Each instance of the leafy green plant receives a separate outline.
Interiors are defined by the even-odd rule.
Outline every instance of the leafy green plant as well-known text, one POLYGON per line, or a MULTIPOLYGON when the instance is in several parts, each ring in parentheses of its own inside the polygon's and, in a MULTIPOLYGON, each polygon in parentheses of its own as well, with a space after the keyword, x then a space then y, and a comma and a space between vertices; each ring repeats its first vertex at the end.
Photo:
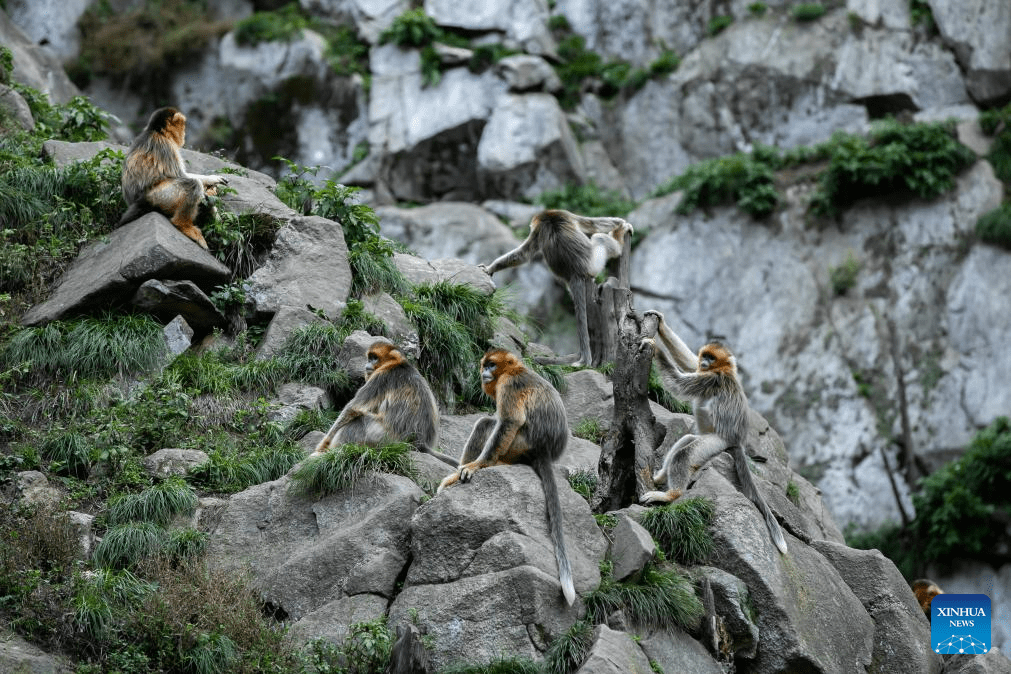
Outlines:
POLYGON ((636 202, 625 197, 619 192, 615 190, 605 190, 598 187, 592 182, 582 185, 568 184, 555 190, 549 190, 542 193, 535 200, 546 209, 562 209, 588 217, 609 216, 624 217, 637 206, 636 202))
POLYGON ((788 499, 797 506, 800 507, 800 490, 796 482, 790 480, 787 485, 785 492, 788 499))
POLYGON ((691 404, 680 400, 664 387, 658 368, 654 363, 651 367, 650 375, 647 386, 647 393, 648 397, 670 411, 679 413, 690 414, 693 412, 691 404))
POLYGON ((567 479, 569 484, 572 489, 586 500, 590 501, 595 491, 599 481, 596 471, 591 469, 584 469, 568 473, 567 479))
POLYGON ((710 37, 714 37, 720 33, 732 24, 734 20, 733 16, 729 15, 716 15, 710 19, 707 25, 707 35, 710 37))
POLYGON ((982 241, 1011 250, 1011 202, 1006 202, 999 207, 979 217, 976 226, 976 234, 982 241))
POLYGON ((281 222, 268 214, 254 212, 239 214, 217 208, 217 217, 212 219, 201 227, 203 234, 215 256, 232 270, 233 278, 246 278, 259 266, 275 241, 281 222))
POLYGON ((304 30, 309 24, 308 19, 301 13, 298 3, 293 2, 273 11, 257 11, 250 16, 241 20, 235 25, 234 32, 236 43, 243 46, 254 46, 262 42, 290 42, 301 38, 304 30))
POLYGON ((583 596, 587 611, 587 619, 595 624, 602 622, 614 611, 622 610, 631 622, 640 627, 650 629, 661 629, 673 625, 690 631, 696 626, 703 611, 701 602, 696 596, 690 579, 681 575, 673 568, 659 569, 650 566, 645 570, 641 583, 617 583, 607 574, 603 575, 600 586, 583 596))
POLYGON ((593 645, 593 624, 583 620, 577 620, 568 630, 553 641, 545 655, 545 668, 549 674, 569 674, 576 671, 585 661, 593 645))
POLYGON ((754 2, 749 4, 747 8, 750 13, 755 16, 764 16, 768 10, 768 5, 764 2, 754 2))
POLYGON ((442 31, 426 13, 422 8, 416 8, 405 12, 395 18, 390 27, 383 31, 380 36, 380 44, 392 43, 402 47, 414 47, 418 48, 427 46, 442 36, 442 31))
POLYGON ((112 526, 132 522, 148 522, 162 526, 167 525, 173 518, 183 515, 192 515, 196 508, 198 499, 192 488, 178 477, 172 477, 140 492, 122 495, 110 500, 107 520, 112 526))
POLYGON ((844 295, 856 285, 858 275, 861 268, 861 263, 851 251, 840 265, 830 268, 829 273, 829 279, 834 295, 839 296, 844 295))
POLYGON ((791 13, 794 19, 799 22, 807 22, 816 20, 824 15, 827 10, 821 3, 813 2, 804 2, 793 6, 791 13))
POLYGON ((944 123, 903 124, 894 120, 885 120, 874 125, 868 137, 836 133, 826 147, 830 164, 820 176, 818 189, 812 199, 811 210, 818 215, 835 215, 843 208, 862 198, 895 192, 907 191, 923 199, 931 199, 953 188, 955 176, 977 159, 973 151, 959 143, 950 124, 944 123))
POLYGON ((356 34, 353 28, 346 26, 339 26, 334 29, 321 31, 327 36, 327 46, 326 57, 331 68, 335 74, 345 76, 356 74, 360 75, 368 81, 369 73, 368 59, 369 51, 369 45, 356 34))
POLYGON ((907 527, 891 523, 871 532, 847 532, 846 539, 849 546, 864 549, 877 548, 892 560, 909 581, 920 576, 928 564, 946 565, 958 559, 998 560, 1000 556, 996 551, 1006 548, 1009 542, 1007 532, 1002 524, 1011 514, 1011 421, 1006 417, 999 417, 988 427, 977 433, 961 457, 945 465, 921 481, 919 490, 912 497, 916 515, 907 527))
POLYGON ((712 501, 703 497, 682 498, 670 504, 651 508, 644 512, 640 520, 642 525, 651 535, 665 556, 682 564, 689 565, 702 563, 708 559, 713 547, 713 539, 709 530, 715 511, 715 507, 712 501))
POLYGON ((684 194, 677 207, 677 212, 687 214, 698 208, 707 208, 724 204, 733 203, 754 217, 761 219, 771 214, 780 201, 774 183, 774 154, 766 149, 749 154, 741 153, 707 160, 691 166, 683 173, 661 184, 654 192, 654 196, 663 196, 682 189, 684 194))
POLYGON ((909 6, 911 23, 915 26, 924 26, 928 35, 935 35, 938 31, 928 0, 909 0, 909 6))
POLYGON ((416 472, 410 455, 411 447, 408 443, 392 443, 377 447, 349 444, 340 445, 320 455, 308 458, 291 473, 291 487, 295 492, 318 498, 349 488, 366 476, 376 473, 393 473, 413 478, 416 472))
POLYGON ((1011 102, 1003 107, 986 110, 979 115, 979 125, 984 133, 994 137, 993 145, 987 157, 992 166, 997 177, 1007 184, 1011 184, 1011 102))

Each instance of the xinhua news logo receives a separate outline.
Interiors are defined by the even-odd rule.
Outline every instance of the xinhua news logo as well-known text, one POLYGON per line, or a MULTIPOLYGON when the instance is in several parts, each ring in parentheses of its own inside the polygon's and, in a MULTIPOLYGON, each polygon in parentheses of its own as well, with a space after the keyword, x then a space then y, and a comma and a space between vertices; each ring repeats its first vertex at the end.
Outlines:
POLYGON ((986 654, 992 645, 991 616, 991 598, 983 594, 939 594, 931 601, 931 638, 933 651, 940 654, 986 654))

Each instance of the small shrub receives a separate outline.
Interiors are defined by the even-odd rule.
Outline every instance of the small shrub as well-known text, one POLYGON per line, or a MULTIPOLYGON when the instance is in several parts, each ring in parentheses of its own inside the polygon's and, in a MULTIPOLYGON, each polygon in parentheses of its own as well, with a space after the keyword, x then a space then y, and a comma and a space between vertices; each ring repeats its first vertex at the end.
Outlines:
POLYGON ((667 181, 655 190, 654 196, 663 196, 682 189, 684 194, 677 208, 678 213, 687 214, 698 208, 706 208, 735 202, 742 210, 759 219, 766 217, 772 213, 778 204, 779 198, 775 187, 773 171, 779 158, 772 152, 757 151, 750 154, 741 153, 707 160, 691 166, 683 173, 667 181))
POLYGON ((569 674, 576 671, 585 661, 593 645, 593 625, 583 620, 578 620, 550 645, 545 655, 545 663, 548 674, 569 674))
POLYGON ((383 31, 380 37, 380 44, 392 43, 402 47, 412 47, 419 48, 427 46, 441 37, 442 31, 426 13, 420 7, 405 12, 394 19, 390 27, 383 31))
POLYGON ((596 471, 591 469, 584 469, 570 473, 567 477, 568 482, 572 489, 586 500, 590 501, 595 491, 599 481, 596 471))
POLYGON ((829 273, 829 278, 832 289, 835 296, 843 296, 856 285, 858 275, 861 268, 861 262, 850 252, 845 260, 838 266, 830 268, 829 273))
POLYGON ((364 477, 376 473, 392 473, 414 478, 415 471, 410 453, 413 447, 406 443, 395 443, 377 447, 349 444, 339 445, 320 455, 308 458, 291 473, 291 487, 294 492, 318 498, 350 488, 364 477))
POLYGON ((308 19, 301 13, 298 3, 291 3, 275 11, 259 11, 246 18, 239 21, 235 26, 234 33, 236 43, 243 46, 254 46, 262 42, 290 42, 301 38, 304 30, 308 25, 308 19))
POLYGON ((259 267, 275 240, 281 221, 265 213, 250 213, 238 214, 218 209, 218 216, 202 226, 202 231, 214 255, 231 270, 234 278, 246 278, 259 267))
POLYGON ((814 3, 809 2, 796 5, 792 8, 792 15, 795 20, 799 22, 807 22, 816 20, 822 17, 826 12, 826 8, 820 3, 814 3))
POLYGON ((981 216, 978 220, 976 226, 976 235, 984 242, 1011 250, 1011 202, 1006 202, 997 208, 981 216))
POLYGON ((935 35, 938 31, 928 0, 909 0, 910 17, 911 23, 915 26, 924 26, 928 35, 935 35))
POLYGON ((642 514, 640 523, 651 535, 666 558, 688 565, 703 563, 708 559, 713 547, 713 539, 709 530, 715 511, 715 507, 712 501, 703 497, 682 498, 670 504, 651 508, 642 514))
POLYGON ((787 485, 785 492, 785 494, 790 501, 799 507, 800 505, 800 490, 796 482, 790 480, 787 485))
POLYGON ((765 2, 754 2, 749 4, 747 8, 749 12, 753 15, 758 17, 763 16, 767 13, 768 7, 765 2))
POLYGON ((710 19, 707 26, 707 35, 710 37, 714 37, 720 33, 732 24, 734 20, 733 16, 727 15, 717 15, 710 19))
POLYGON ((812 198, 811 209, 816 215, 834 216, 843 208, 863 198, 896 192, 909 192, 923 199, 932 199, 953 188, 955 176, 977 159, 973 151, 958 142, 950 125, 946 123, 926 123, 902 124, 894 120, 885 120, 874 125, 868 137, 836 133, 825 147, 830 165, 820 176, 818 188, 812 198))
POLYGON ((690 631, 696 626, 703 611, 701 602, 695 594, 691 581, 673 569, 659 570, 650 566, 644 573, 641 584, 617 583, 608 575, 604 575, 598 588, 583 596, 587 611, 587 619, 596 624, 602 622, 614 611, 622 610, 632 623, 644 629, 663 629, 673 625, 690 631))
POLYGON ((581 215, 589 217, 623 217, 636 207, 636 202, 623 196, 620 192, 613 190, 604 190, 599 188, 592 182, 582 185, 569 184, 556 190, 549 190, 542 193, 535 200, 546 209, 562 209, 581 215))

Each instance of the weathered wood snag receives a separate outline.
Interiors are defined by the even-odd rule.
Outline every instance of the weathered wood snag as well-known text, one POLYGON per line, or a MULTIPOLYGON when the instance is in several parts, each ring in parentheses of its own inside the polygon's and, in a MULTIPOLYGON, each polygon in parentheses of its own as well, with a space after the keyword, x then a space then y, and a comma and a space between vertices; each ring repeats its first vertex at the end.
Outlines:
POLYGON ((615 343, 615 365, 612 377, 614 408, 612 423, 603 445, 598 465, 599 482, 593 505, 596 512, 604 512, 619 509, 637 501, 640 494, 653 489, 651 474, 655 439, 654 428, 655 420, 647 396, 653 353, 652 348, 640 349, 641 339, 655 336, 657 324, 653 315, 642 317, 633 310, 631 291, 626 288, 614 288, 610 290, 614 315, 620 317, 615 343))

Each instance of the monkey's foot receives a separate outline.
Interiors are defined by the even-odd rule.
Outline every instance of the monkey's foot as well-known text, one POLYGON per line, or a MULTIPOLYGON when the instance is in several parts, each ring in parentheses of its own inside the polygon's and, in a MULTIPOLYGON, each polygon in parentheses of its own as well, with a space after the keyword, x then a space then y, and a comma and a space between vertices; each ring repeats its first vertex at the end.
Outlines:
POLYGON ((643 494, 640 498, 640 503, 646 504, 651 503, 669 503, 678 499, 681 495, 681 490, 670 490, 668 491, 650 491, 643 494))
POLYGON ((442 492, 445 488, 454 484, 459 480, 460 476, 459 471, 452 473, 442 480, 442 481, 437 489, 437 494, 442 492))
POLYGON ((469 482, 475 472, 485 465, 477 461, 474 461, 463 465, 458 469, 459 479, 462 482, 469 482))

